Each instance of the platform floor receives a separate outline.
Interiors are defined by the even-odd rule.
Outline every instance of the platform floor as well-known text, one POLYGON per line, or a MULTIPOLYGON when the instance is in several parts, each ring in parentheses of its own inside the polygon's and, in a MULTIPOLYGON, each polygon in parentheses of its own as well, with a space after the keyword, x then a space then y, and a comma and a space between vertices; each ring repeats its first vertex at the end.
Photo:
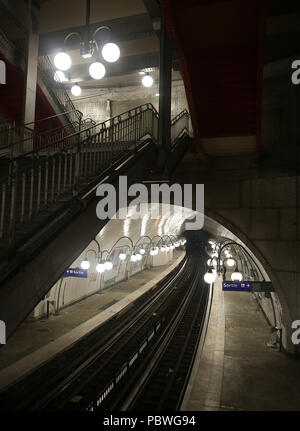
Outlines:
POLYGON ((49 319, 43 318, 38 320, 29 318, 24 321, 10 338, 6 345, 2 346, 0 350, 0 371, 20 360, 33 352, 35 352, 73 330, 109 308, 153 280, 153 284, 157 283, 160 279, 164 277, 166 270, 171 269, 180 257, 183 257, 184 252, 176 250, 173 251, 173 259, 166 265, 155 267, 150 270, 145 270, 132 276, 126 281, 122 281, 106 289, 101 293, 94 294, 85 298, 80 301, 61 310, 59 315, 50 315, 49 319))
POLYGON ((222 292, 221 283, 219 279, 215 284, 215 289, 207 335, 204 345, 202 355, 197 356, 190 383, 190 390, 184 400, 183 410, 224 410, 229 411, 248 410, 252 411, 259 410, 277 411, 282 410, 300 410, 300 361, 266 345, 270 340, 270 328, 252 295, 246 292, 222 292))

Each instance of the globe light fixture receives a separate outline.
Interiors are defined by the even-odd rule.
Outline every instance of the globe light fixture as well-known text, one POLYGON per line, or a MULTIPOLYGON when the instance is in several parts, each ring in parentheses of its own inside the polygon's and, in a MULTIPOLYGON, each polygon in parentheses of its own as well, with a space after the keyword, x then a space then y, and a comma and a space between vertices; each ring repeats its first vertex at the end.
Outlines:
POLYGON ((169 246, 166 246, 165 249, 167 252, 171 249, 170 248, 169 246))
POLYGON ((112 262, 108 260, 109 261, 106 261, 104 265, 105 265, 105 269, 107 270, 111 270, 113 268, 113 264, 112 262))
POLYGON ((89 73, 92 78, 97 80, 102 79, 105 75, 106 71, 104 66, 102 63, 98 62, 93 62, 89 67, 89 73))
POLYGON ((126 258, 126 254, 124 253, 120 253, 119 258, 120 260, 124 261, 126 258))
POLYGON ((103 46, 102 51, 102 55, 104 59, 105 60, 110 63, 113 63, 117 61, 120 57, 120 50, 118 46, 114 43, 107 43, 103 46))
POLYGON ((147 74, 143 76, 142 81, 143 86, 147 87, 151 87, 153 84, 153 78, 148 74, 147 74))
POLYGON ((72 95, 76 97, 80 95, 81 93, 81 87, 77 84, 76 84, 72 86, 71 91, 72 95))
POLYGON ((210 284, 214 283, 216 278, 216 274, 211 271, 213 270, 209 269, 208 272, 205 273, 204 277, 204 281, 209 284, 210 284))
POLYGON ((90 263, 87 259, 86 256, 85 258, 81 263, 81 268, 85 270, 89 269, 90 267, 90 263))
POLYGON ((170 247, 171 250, 174 250, 175 246, 175 245, 172 244, 170 247))
POLYGON ((229 267, 233 267, 236 263, 234 259, 230 258, 229 257, 226 261, 226 265, 229 267))
POLYGON ((157 255, 158 252, 156 248, 152 248, 150 252, 151 257, 152 256, 157 255))
POLYGON ((142 255, 139 253, 137 253, 136 256, 136 260, 138 261, 142 260, 142 255))
POLYGON ((164 252, 166 250, 164 246, 161 246, 160 249, 161 252, 164 252))
POLYGON ((63 71, 57 70, 54 74, 54 80, 57 82, 64 82, 68 80, 65 75, 63 71))
POLYGON ((54 64, 56 68, 62 71, 64 71, 68 70, 71 66, 72 63, 71 58, 67 53, 63 52, 59 52, 59 53, 55 55, 54 60, 54 64))
POLYGON ((102 261, 100 262, 96 265, 96 270, 98 273, 102 273, 105 272, 106 268, 105 267, 105 263, 102 261))
POLYGON ((145 253, 145 249, 143 248, 140 249, 140 254, 144 255, 145 253))
POLYGON ((131 261, 134 262, 138 259, 137 258, 135 254, 132 254, 131 257, 131 261))
POLYGON ((231 275, 231 280, 234 281, 241 282, 243 278, 242 274, 239 272, 237 268, 236 267, 235 272, 234 271, 231 275))

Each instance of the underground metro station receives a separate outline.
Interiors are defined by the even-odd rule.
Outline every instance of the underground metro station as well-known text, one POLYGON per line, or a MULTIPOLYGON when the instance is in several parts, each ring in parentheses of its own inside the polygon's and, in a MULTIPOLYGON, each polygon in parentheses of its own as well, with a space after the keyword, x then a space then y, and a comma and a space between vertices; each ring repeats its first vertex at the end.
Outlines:
POLYGON ((300 259, 299 174, 300 148, 300 3, 294 0, 257 0, 109 0, 0 0, 0 411, 77 412, 208 412, 268 411, 300 411, 300 259))

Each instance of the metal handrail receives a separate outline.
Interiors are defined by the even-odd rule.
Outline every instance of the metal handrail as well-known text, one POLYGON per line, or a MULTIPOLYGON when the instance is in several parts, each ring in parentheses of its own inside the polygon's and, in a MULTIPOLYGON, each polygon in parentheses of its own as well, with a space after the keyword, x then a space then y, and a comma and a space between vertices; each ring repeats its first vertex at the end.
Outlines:
POLYGON ((56 72, 48 56, 45 55, 38 58, 38 69, 47 88, 51 93, 61 107, 64 114, 66 114, 67 118, 72 123, 74 120, 81 121, 82 113, 76 109, 67 92, 65 88, 59 79, 55 82, 54 80, 54 76, 56 72))
POLYGON ((56 150, 56 152, 60 152, 65 149, 70 149, 75 146, 82 137, 81 134, 85 138, 100 132, 104 130, 108 130, 116 126, 123 121, 129 118, 133 118, 138 115, 147 110, 151 110, 158 120, 158 113, 152 104, 148 103, 149 104, 144 104, 104 121, 104 122, 94 124, 91 126, 72 133, 66 136, 62 137, 53 143, 52 142, 40 148, 30 149, 29 151, 25 151, 19 154, 11 159, 13 161, 21 158, 25 156, 33 156, 44 155, 48 153, 54 154, 56 150))
POLYGON ((171 118, 171 126, 181 118, 182 118, 182 117, 187 115, 189 119, 190 117, 189 112, 185 109, 182 111, 174 117, 173 118, 172 120, 171 118))
MULTIPOLYGON (((12 244, 19 230, 25 231, 23 226, 29 226, 33 217, 57 202, 79 195, 89 181, 128 153, 135 152, 140 144, 150 137, 156 144, 158 137, 158 113, 152 104, 148 103, 118 115, 104 122, 94 125, 71 134, 56 141, 56 151, 53 152, 53 143, 48 143, 47 148, 36 149, 6 160, 6 175, 0 183, 0 239, 12 244)), ((182 121, 188 117, 184 115, 177 119, 171 129, 184 126, 182 121)))
MULTIPOLYGON (((24 124, 24 126, 28 126, 32 124, 35 124, 55 118, 65 115, 69 114, 75 110, 69 110, 71 111, 61 112, 61 113, 50 116, 36 120, 35 121, 24 124)), ((74 109, 78 112, 78 115, 81 119, 83 115, 82 112, 76 109, 74 109)))

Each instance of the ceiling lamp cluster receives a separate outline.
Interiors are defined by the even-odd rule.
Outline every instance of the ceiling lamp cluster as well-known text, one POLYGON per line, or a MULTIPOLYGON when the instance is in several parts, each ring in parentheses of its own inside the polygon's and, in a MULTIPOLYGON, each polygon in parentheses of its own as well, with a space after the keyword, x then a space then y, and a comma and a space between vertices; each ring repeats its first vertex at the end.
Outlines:
MULTIPOLYGON (((150 247, 146 250, 143 246, 134 246, 132 240, 128 237, 121 237, 115 244, 110 251, 106 250, 101 251, 100 244, 96 239, 92 240, 97 244, 97 252, 93 249, 88 249, 83 260, 80 265, 82 269, 87 270, 90 268, 91 264, 87 257, 89 252, 93 252, 95 256, 97 264, 95 268, 98 273, 102 273, 110 270, 113 268, 113 264, 110 258, 113 249, 119 240, 126 238, 131 241, 131 251, 128 253, 121 251, 119 254, 119 258, 122 262, 126 263, 128 258, 132 263, 142 261, 143 257, 147 258, 149 252, 151 256, 157 255, 159 251, 168 251, 185 244, 187 239, 178 239, 175 237, 175 242, 170 241, 168 244, 163 244, 160 248, 157 246, 151 247, 152 241, 149 236, 150 243, 150 247), (103 261, 102 257, 103 253, 107 253, 108 255, 107 259, 103 261)), ((138 241, 142 238, 142 236, 138 241)))
MULTIPOLYGON (((92 35, 90 32, 90 0, 87 0, 86 5, 86 23, 84 31, 82 33, 72 32, 67 35, 64 40, 64 50, 55 55, 54 60, 54 65, 58 70, 54 76, 55 80, 63 82, 67 80, 63 72, 69 70, 72 64, 71 56, 66 51, 66 44, 69 39, 74 36, 79 37, 80 41, 80 54, 82 58, 87 59, 92 58, 96 51, 98 59, 90 64, 89 69, 89 73, 92 78, 96 80, 102 79, 106 73, 105 65, 100 60, 100 54, 99 45, 96 36, 101 30, 106 30, 111 33, 111 28, 107 26, 103 26, 96 28, 92 35)), ((120 49, 115 43, 109 42, 103 45, 101 52, 102 58, 109 63, 115 63, 120 57, 120 49)), ((72 94, 77 97, 82 93, 76 88, 73 87, 79 87, 76 83, 71 89, 72 94)))
POLYGON ((207 261, 208 271, 204 274, 204 279, 206 283, 210 284, 214 283, 216 279, 217 273, 220 275, 222 270, 221 266, 225 266, 231 268, 235 266, 235 271, 231 275, 231 280, 239 282, 242 281, 243 277, 241 273, 238 269, 237 261, 233 257, 229 249, 228 249, 226 244, 222 246, 214 241, 210 240, 209 243, 212 250, 211 257, 207 261), (223 259, 220 257, 223 252, 223 259))

